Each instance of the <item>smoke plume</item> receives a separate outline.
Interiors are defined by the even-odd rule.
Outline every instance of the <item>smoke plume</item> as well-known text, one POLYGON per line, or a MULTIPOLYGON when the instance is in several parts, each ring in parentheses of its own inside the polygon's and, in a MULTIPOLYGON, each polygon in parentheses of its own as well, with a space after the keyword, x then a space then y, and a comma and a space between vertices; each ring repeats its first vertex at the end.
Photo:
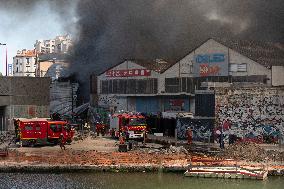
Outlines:
POLYGON ((208 37, 223 37, 244 39, 266 41, 276 41, 284 42, 283 31, 284 33, 284 1, 280 0, 273 0, 269 1, 261 0, 191 0, 134 0, 84 0, 79 3, 77 9, 79 34, 78 39, 74 48, 72 60, 73 59, 72 70, 76 72, 81 81, 88 81, 89 74, 93 73, 97 74, 118 63, 128 58, 150 59, 161 58, 168 60, 177 60, 194 48, 208 37))
MULTIPOLYGON (((46 5, 52 7, 60 20, 67 30, 72 31, 75 42, 74 48, 72 50, 70 74, 75 74, 83 85, 83 93, 85 98, 88 98, 89 76, 92 73, 98 74, 110 67, 128 58, 147 59, 161 58, 167 60, 176 61, 209 37, 221 37, 265 41, 284 42, 284 0, 278 0, 164 0, 75 0, 71 1, 63 0, 16 0, 10 1, 4 0, 0 0, 0 11, 7 9, 14 10, 15 14, 25 13, 32 9, 46 5), (75 13, 69 10, 76 5, 75 13), (75 19, 76 25, 73 24, 75 19)), ((24 15, 29 18, 29 13, 24 15)))

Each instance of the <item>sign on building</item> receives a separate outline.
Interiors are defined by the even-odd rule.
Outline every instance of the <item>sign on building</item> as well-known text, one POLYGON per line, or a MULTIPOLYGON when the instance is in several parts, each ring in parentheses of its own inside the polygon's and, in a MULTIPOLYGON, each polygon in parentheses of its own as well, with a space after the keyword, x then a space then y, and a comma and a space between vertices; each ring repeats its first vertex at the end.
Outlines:
POLYGON ((13 74, 12 64, 8 64, 8 76, 12 76, 13 74))
POLYGON ((123 70, 110 70, 106 71, 106 77, 127 77, 144 76, 149 76, 151 75, 151 71, 146 69, 127 69, 123 70))
POLYGON ((194 59, 193 70, 196 77, 216 76, 228 76, 228 58, 226 54, 222 53, 213 53, 211 54, 198 54, 194 56, 194 59))

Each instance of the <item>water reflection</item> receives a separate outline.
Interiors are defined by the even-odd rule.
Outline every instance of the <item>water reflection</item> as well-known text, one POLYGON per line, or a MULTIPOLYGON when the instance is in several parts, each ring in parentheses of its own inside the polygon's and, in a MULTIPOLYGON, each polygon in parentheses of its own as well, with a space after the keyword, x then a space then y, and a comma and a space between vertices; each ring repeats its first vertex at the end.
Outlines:
POLYGON ((127 189, 125 188, 134 189, 203 189, 207 188, 214 189, 260 189, 258 188, 267 189, 282 189, 284 185, 284 181, 283 177, 269 177, 269 179, 264 181, 250 180, 241 180, 198 178, 193 178, 185 177, 181 174, 165 173, 157 172, 159 173, 72 173, 50 174, 38 174, 16 173, 0 173, 0 189, 15 188, 28 188, 32 189, 39 188, 45 188, 49 189, 54 188, 83 188, 106 189, 127 189))

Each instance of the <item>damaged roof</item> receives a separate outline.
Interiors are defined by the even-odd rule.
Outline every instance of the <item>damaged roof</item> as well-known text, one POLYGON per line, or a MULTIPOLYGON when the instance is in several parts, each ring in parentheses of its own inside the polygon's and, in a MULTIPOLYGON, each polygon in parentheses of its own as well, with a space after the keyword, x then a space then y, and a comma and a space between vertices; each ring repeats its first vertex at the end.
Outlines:
POLYGON ((268 42, 264 42, 247 40, 225 39, 219 38, 211 38, 214 40, 238 52, 243 55, 260 64, 268 68, 270 68, 273 66, 284 66, 284 44, 268 42))

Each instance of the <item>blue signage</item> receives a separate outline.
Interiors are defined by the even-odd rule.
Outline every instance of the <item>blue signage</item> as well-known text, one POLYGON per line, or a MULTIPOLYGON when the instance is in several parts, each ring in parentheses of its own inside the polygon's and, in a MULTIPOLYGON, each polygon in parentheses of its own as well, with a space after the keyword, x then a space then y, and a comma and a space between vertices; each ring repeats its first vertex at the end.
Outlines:
POLYGON ((225 54, 215 53, 217 54, 207 54, 197 55, 196 58, 196 63, 213 63, 224 62, 225 60, 225 54))
POLYGON ((194 59, 193 70, 196 77, 218 76, 227 76, 228 74, 228 58, 226 53, 218 52, 216 53, 200 54, 196 54, 194 57, 194 59))
POLYGON ((8 64, 8 75, 10 76, 14 75, 11 73, 13 73, 12 66, 12 64, 8 64))

